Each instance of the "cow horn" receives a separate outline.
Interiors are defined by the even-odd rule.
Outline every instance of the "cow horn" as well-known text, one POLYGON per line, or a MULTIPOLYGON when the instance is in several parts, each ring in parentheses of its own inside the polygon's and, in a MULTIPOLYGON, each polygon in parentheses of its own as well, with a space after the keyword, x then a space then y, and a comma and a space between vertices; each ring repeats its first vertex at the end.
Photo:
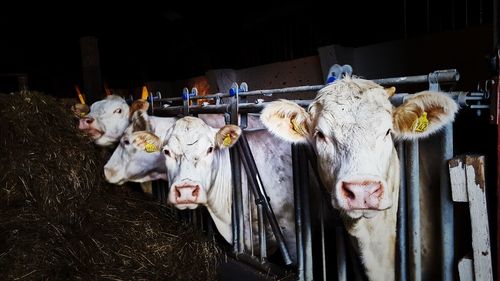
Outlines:
POLYGON ((396 90, 396 89, 393 85, 392 87, 386 88, 383 89, 386 91, 386 92, 389 98, 390 98, 395 94, 396 90))

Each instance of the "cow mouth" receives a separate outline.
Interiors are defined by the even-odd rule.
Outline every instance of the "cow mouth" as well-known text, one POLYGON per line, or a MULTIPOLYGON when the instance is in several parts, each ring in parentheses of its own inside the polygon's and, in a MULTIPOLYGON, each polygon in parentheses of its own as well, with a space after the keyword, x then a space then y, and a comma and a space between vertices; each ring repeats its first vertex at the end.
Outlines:
POLYGON ((85 134, 89 136, 93 139, 98 139, 104 135, 104 132, 100 130, 93 128, 88 129, 82 130, 85 134))
POLYGON ((198 204, 192 201, 184 200, 186 201, 178 201, 173 205, 177 208, 181 210, 190 209, 196 209, 198 206, 198 204))
POLYGON ((370 219, 376 216, 386 210, 390 208, 390 207, 382 209, 374 208, 360 208, 354 209, 344 210, 344 213, 349 217, 353 219, 357 219, 362 218, 370 219))

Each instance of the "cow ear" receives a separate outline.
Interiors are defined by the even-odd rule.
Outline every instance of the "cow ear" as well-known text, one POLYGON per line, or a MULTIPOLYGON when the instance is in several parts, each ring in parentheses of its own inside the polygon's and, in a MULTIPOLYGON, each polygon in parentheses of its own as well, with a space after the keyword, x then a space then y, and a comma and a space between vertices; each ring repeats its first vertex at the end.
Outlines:
POLYGON ((457 103, 451 98, 439 92, 424 91, 416 94, 409 98, 400 106, 393 111, 394 136, 405 139, 415 139, 425 137, 437 131, 448 123, 453 121, 458 108, 457 103))
POLYGON ((150 131, 149 119, 147 114, 146 112, 141 110, 136 110, 138 111, 135 111, 131 118, 131 120, 132 132, 143 131, 150 131))
POLYGON ((285 100, 280 100, 278 101, 272 102, 263 109, 260 119, 270 132, 283 139, 290 142, 306 142, 309 134, 310 114, 304 109, 295 103, 285 100))
POLYGON ((219 148, 228 148, 235 144, 236 143, 242 132, 241 128, 235 125, 226 125, 217 131, 215 138, 215 145, 219 148))
POLYGON ((148 108, 149 108, 149 104, 147 101, 141 100, 135 100, 130 107, 129 112, 129 117, 132 118, 135 112, 138 111, 147 112, 148 108))
POLYGON ((133 140, 138 149, 146 152, 151 153, 160 151, 162 144, 160 138, 154 134, 150 132, 142 131, 138 131, 140 132, 134 132, 132 135, 133 140))

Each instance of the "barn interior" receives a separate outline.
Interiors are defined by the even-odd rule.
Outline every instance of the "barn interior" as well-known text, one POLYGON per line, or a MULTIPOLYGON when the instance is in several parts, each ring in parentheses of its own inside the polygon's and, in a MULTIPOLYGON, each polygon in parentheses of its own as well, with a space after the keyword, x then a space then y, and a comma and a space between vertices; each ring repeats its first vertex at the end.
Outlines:
MULTIPOLYGON (((144 195, 106 184, 102 174, 102 165, 109 153, 98 149, 77 132, 77 119, 69 111, 70 105, 79 102, 76 86, 85 94, 88 104, 105 98, 107 92, 135 100, 140 98, 144 85, 153 96, 160 93, 163 98, 181 97, 183 89, 196 87, 200 95, 229 92, 232 82, 246 82, 251 90, 324 84, 332 64, 351 65, 354 75, 367 79, 428 75, 436 71, 455 69, 460 77, 456 82, 442 85, 442 90, 479 93, 481 98, 469 101, 459 112, 453 126, 453 155, 484 155, 487 205, 494 279, 499 277, 500 264, 498 258, 500 206, 498 157, 499 149, 499 46, 498 0, 399 1, 378 1, 315 2, 309 1, 284 3, 274 2, 222 3, 216 6, 212 3, 123 4, 108 6, 79 2, 48 7, 43 4, 1 4, 0 85, 0 104, 2 152, 0 175, 0 218, 0 267, 0 280, 13 280, 17 278, 67 280, 71 278, 92 279, 105 276, 119 280, 165 280, 204 280, 216 278, 211 265, 228 258, 221 253, 226 246, 211 238, 199 237, 185 226, 166 231, 164 223, 151 225, 152 218, 178 219, 144 195), (155 239, 170 244, 191 243, 203 255, 196 258, 210 260, 200 275, 147 273, 163 261, 176 259, 166 254, 152 261, 140 256, 121 260, 122 265, 107 273, 105 268, 111 258, 101 252, 102 260, 93 262, 89 252, 100 249, 126 255, 113 240, 81 238, 80 247, 58 243, 72 231, 88 234, 108 223, 104 218, 91 215, 106 211, 124 221, 134 221, 134 215, 147 221, 147 227, 159 232, 175 231, 170 236, 187 237, 172 242, 168 236, 156 237, 136 233, 122 239, 145 248, 138 238, 155 239), (44 243, 44 236, 54 234, 58 237, 50 242, 59 245, 54 255, 72 260, 62 271, 53 269, 64 259, 54 259, 54 263, 26 262, 30 251, 29 243, 44 243), (64 199, 47 199, 67 186, 77 190, 79 200, 73 205, 44 204, 64 199), (76 184, 72 178, 45 177, 43 172, 56 175, 62 171, 80 173, 85 182, 76 184), (69 225, 67 230, 36 232, 47 227, 40 223, 69 225), (67 152, 63 158, 45 158, 46 148, 67 152), (41 182, 57 188, 45 191, 31 188, 41 182), (21 241, 14 237, 18 230, 33 235, 21 241), (126 205, 133 216, 119 215, 116 210, 126 205), (27 211, 19 220, 5 220, 20 210, 27 211), (127 263, 145 266, 138 273, 128 268, 127 263), (16 255, 8 254, 17 242, 23 247, 16 255), (63 107, 55 116, 47 104, 63 107), (38 167, 57 162, 62 165, 47 166, 46 171, 37 171, 38 167), (31 118, 34 107, 41 112, 41 118, 31 118), (35 136, 43 136, 50 139, 49 135, 58 136, 48 142, 35 136), (15 267, 16 262, 40 267, 15 267), (144 212, 138 205, 139 200, 147 205, 144 212), (69 218, 52 213, 69 212, 69 218), (71 257, 72 250, 85 258, 71 257), (27 175, 26 171, 36 171, 36 177, 27 175), (25 91, 44 92, 33 96, 25 91), (97 243, 111 243, 104 248, 97 243), (30 158, 30 152, 41 156, 30 158), (56 217, 46 221, 39 218, 56 217), (25 105, 28 98, 33 104, 25 105), (95 196, 97 203, 90 203, 95 196)), ((454 206, 456 222, 466 218, 467 223, 454 225, 456 240, 470 240, 469 210, 461 203, 454 206)), ((398 93, 415 93, 423 86, 396 86, 398 93)), ((282 97, 292 99, 311 99, 315 91, 282 97)), ((467 244, 457 246, 457 256, 471 252, 471 246, 467 244)), ((109 233, 124 231, 123 225, 109 225, 109 233)), ((39 256, 48 249, 40 246, 35 250, 39 256)), ((286 272, 280 278, 296 278, 286 272)), ((264 95, 264 102, 276 98, 264 95)), ((458 269, 454 269, 454 277, 458 281, 458 269)), ((190 272, 181 266, 180 271, 190 272)))

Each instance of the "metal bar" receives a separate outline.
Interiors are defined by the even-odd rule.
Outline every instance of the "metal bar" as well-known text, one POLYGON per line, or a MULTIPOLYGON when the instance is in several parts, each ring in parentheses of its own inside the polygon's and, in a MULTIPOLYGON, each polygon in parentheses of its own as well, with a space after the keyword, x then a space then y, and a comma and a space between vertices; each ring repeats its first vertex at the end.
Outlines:
POLYGON ((398 206, 397 229, 397 270, 398 280, 404 281, 408 279, 408 274, 407 270, 408 266, 408 257, 407 234, 407 199, 405 165, 405 147, 404 142, 400 141, 397 146, 398 157, 401 164, 400 167, 400 182, 399 199, 398 206))
MULTIPOLYGON (((232 107, 228 104, 221 104, 219 105, 193 106, 189 106, 189 111, 194 114, 207 113, 229 113, 232 107)), ((474 94, 469 92, 444 92, 460 104, 461 107, 469 107, 468 101, 475 101, 486 100, 486 97, 471 96, 468 94, 474 94)), ((269 104, 267 101, 262 103, 239 103, 238 108, 238 113, 259 113, 265 106, 269 104)), ((171 106, 166 108, 156 108, 155 110, 156 116, 177 116, 183 114, 183 106, 171 106)), ((391 103, 396 106, 402 104, 406 97, 411 97, 411 94, 405 93, 400 93, 391 97, 391 103)), ((313 100, 291 100, 294 102, 303 107, 308 107, 313 100)))
POLYGON ((242 241, 241 236, 243 229, 243 222, 241 216, 242 212, 241 199, 241 192, 238 193, 238 189, 241 191, 241 169, 239 156, 234 148, 231 148, 230 151, 231 164, 233 185, 233 194, 232 215, 233 247, 233 251, 236 253, 242 253, 244 249, 244 241, 242 241))
POLYGON ((297 259, 297 280, 301 281, 305 280, 305 264, 303 239, 302 226, 302 200, 300 194, 300 171, 301 169, 299 161, 299 152, 296 144, 292 144, 292 159, 293 173, 294 195, 295 214, 296 230, 296 237, 297 259))
MULTIPOLYGON (((241 176, 241 163, 239 155, 235 147, 230 148, 231 166, 233 178, 232 177, 233 183, 233 222, 233 250, 238 253, 244 253, 244 220, 242 191, 241 176)), ((238 97, 236 94, 232 99, 230 110, 230 122, 234 125, 238 125, 238 97)))
POLYGON ((459 80, 460 76, 457 70, 453 69, 448 70, 444 70, 436 71, 428 75, 422 75, 402 77, 393 78, 375 79, 371 81, 381 85, 401 85, 421 83, 427 83, 430 75, 437 75, 437 82, 441 83, 452 82, 456 82, 459 80))
POLYGON ((300 181, 300 191, 302 202, 301 214, 302 216, 302 236, 304 248, 304 259, 305 263, 304 266, 304 270, 305 280, 313 280, 313 272, 312 249, 312 243, 310 211, 309 181, 309 162, 307 156, 306 149, 304 144, 300 144, 298 147, 299 151, 299 156, 300 162, 303 166, 301 170, 300 181))
POLYGON ((257 205, 258 221, 258 228, 259 234, 258 232, 259 237, 260 255, 260 261, 264 263, 267 259, 267 244, 265 227, 263 210, 263 206, 260 204, 257 205))
MULTIPOLYGON (((313 92, 322 89, 326 85, 311 85, 307 86, 303 86, 280 88, 274 89, 256 90, 239 93, 239 96, 244 97, 262 95, 266 96, 303 92, 313 92)), ((427 83, 429 75, 417 75, 415 76, 397 77, 391 78, 377 79, 371 80, 381 85, 399 85, 417 83, 427 83)), ((439 73, 438 82, 442 83, 447 82, 456 82, 459 78, 459 73, 454 69, 449 70, 444 70, 434 71, 439 73)), ((188 97, 192 100, 218 98, 225 98, 230 97, 230 94, 224 93, 214 93, 216 94, 188 97)), ((158 101, 163 103, 177 101, 181 101, 182 97, 173 97, 171 98, 163 98, 158 101)))
MULTIPOLYGON (((326 246, 325 233, 325 229, 324 224, 325 226, 324 217, 324 200, 321 200, 320 207, 320 225, 321 245, 321 252, 322 272, 322 280, 325 281, 327 280, 326 261, 326 246)), ((346 281, 344 278, 343 280, 337 279, 340 281, 346 281)))
POLYGON ((347 279, 347 273, 346 250, 346 241, 344 233, 344 228, 341 226, 336 226, 335 229, 336 256, 337 268, 337 280, 340 281, 346 281, 347 279))
POLYGON ((247 141, 245 135, 241 135, 238 142, 234 145, 239 149, 240 154, 242 155, 241 160, 245 169, 251 176, 249 179, 249 185, 252 189, 256 198, 256 202, 262 204, 272 230, 279 248, 284 260, 285 264, 289 265, 293 263, 290 256, 285 240, 270 204, 259 174, 254 159, 252 155, 247 141))
POLYGON ((453 274, 454 254, 454 225, 453 204, 451 194, 450 182, 447 162, 453 157, 453 124, 449 124, 445 126, 442 134, 441 143, 442 154, 441 165, 440 190, 440 200, 441 222, 441 234, 442 256, 442 261, 441 280, 446 281, 454 280, 453 274))
POLYGON ((420 190, 419 173, 419 142, 415 140, 407 143, 407 157, 408 201, 408 211, 409 249, 409 280, 414 281, 421 281, 421 240, 420 217, 420 201, 419 194, 420 190))

